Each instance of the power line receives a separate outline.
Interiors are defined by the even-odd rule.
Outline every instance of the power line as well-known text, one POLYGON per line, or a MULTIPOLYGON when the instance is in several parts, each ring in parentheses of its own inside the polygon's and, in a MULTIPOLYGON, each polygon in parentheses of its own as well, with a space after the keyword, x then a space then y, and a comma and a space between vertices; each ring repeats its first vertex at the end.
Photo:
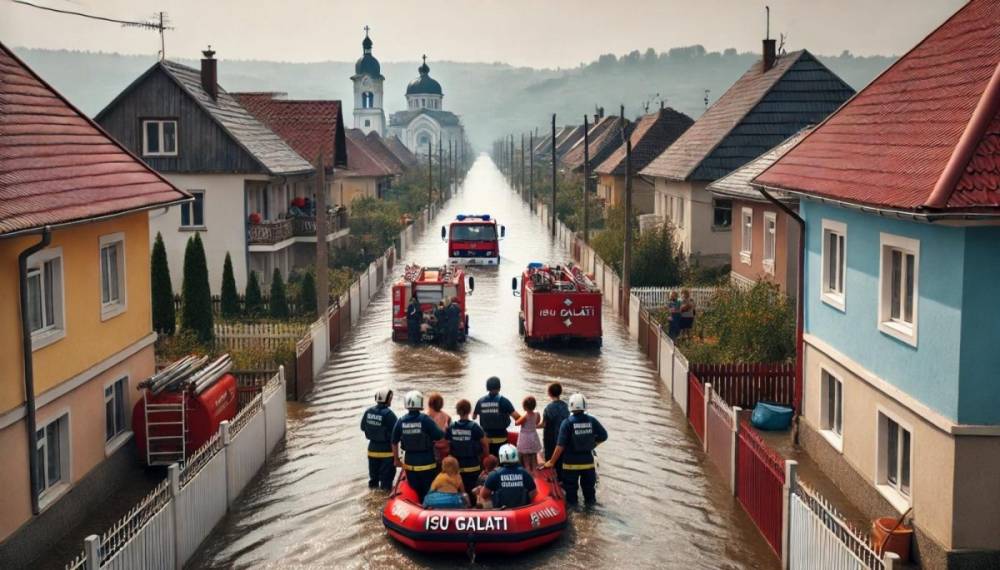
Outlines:
POLYGON ((154 16, 153 21, 142 21, 124 20, 107 17, 35 4, 24 0, 9 0, 13 3, 60 14, 76 16, 99 21, 121 24, 124 27, 131 27, 143 29, 155 30, 159 32, 161 41, 160 59, 165 58, 165 50, 164 31, 175 29, 168 25, 165 12, 160 12, 154 16))

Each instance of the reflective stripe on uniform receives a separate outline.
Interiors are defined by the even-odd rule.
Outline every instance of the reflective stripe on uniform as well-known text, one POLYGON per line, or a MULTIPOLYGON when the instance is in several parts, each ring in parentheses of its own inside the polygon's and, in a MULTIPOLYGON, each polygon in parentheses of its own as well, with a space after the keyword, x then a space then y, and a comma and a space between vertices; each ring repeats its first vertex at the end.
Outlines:
POLYGON ((584 470, 591 469, 595 468, 595 464, 592 463, 588 464, 566 464, 564 463, 562 467, 565 470, 584 470))
POLYGON ((378 451, 368 451, 367 453, 369 458, 382 459, 389 458, 393 458, 393 452, 389 451, 382 452, 378 451))
POLYGON ((404 464, 403 468, 407 471, 419 472, 423 471, 427 471, 433 469, 437 467, 436 463, 433 464, 414 466, 404 464))
POLYGON ((476 472, 481 471, 481 467, 477 465, 478 466, 462 467, 459 470, 459 472, 464 473, 472 473, 476 472))
POLYGON ((508 439, 505 435, 504 437, 492 437, 488 438, 489 443, 504 443, 508 441, 508 439))

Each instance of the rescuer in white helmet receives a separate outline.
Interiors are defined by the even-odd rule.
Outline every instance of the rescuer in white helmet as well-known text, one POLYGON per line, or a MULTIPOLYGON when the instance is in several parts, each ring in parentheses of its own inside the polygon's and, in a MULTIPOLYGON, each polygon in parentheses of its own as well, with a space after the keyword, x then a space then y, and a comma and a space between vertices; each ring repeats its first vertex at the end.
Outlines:
POLYGON ((515 508, 527 505, 534 499, 537 492, 535 483, 531 474, 520 466, 517 448, 510 444, 505 444, 499 448, 499 459, 500 467, 492 472, 487 478, 480 492, 481 501, 492 500, 493 508, 515 508))
POLYGON ((421 411, 424 406, 424 396, 418 391, 410 391, 404 397, 404 405, 409 412, 397 420, 392 433, 392 454, 395 465, 403 468, 409 484, 417 493, 421 502, 439 471, 434 455, 434 442, 443 439, 445 434, 432 419, 421 411), (400 446, 405 452, 405 463, 399 459, 400 446))
POLYGON ((369 442, 368 446, 369 488, 380 488, 387 490, 391 489, 395 472, 391 442, 392 432, 398 419, 390 407, 393 394, 392 389, 381 389, 375 393, 375 405, 366 410, 361 420, 361 428, 369 442))
POLYGON ((578 503, 578 488, 582 487, 585 505, 596 504, 596 472, 594 458, 595 447, 609 438, 607 432, 597 419, 586 413, 588 403, 582 393, 576 393, 569 398, 570 417, 564 420, 560 428, 556 447, 551 458, 543 466, 549 469, 561 459, 563 460, 561 481, 565 492, 567 505, 574 505, 578 503))

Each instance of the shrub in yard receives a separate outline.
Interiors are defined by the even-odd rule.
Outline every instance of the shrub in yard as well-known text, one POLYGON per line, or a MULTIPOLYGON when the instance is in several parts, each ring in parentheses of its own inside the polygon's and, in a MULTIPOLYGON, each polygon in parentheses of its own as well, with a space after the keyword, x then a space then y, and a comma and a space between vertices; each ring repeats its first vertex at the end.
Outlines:
POLYGON ((182 329, 194 331, 200 341, 205 342, 211 341, 213 337, 213 320, 207 263, 202 242, 199 234, 195 233, 188 241, 185 252, 182 291, 182 306, 181 325, 182 329))
POLYGON ((227 252, 224 262, 221 291, 220 308, 221 316, 229 318, 233 318, 239 316, 240 310, 240 304, 235 282, 230 254, 227 252))
POLYGON ((272 277, 269 302, 269 313, 272 318, 279 319, 287 319, 289 316, 289 311, 285 289, 284 282, 279 269, 275 267, 272 277))
POLYGON ((151 294, 153 325, 154 330, 165 335, 173 335, 176 327, 176 317, 173 293, 165 247, 161 234, 157 232, 151 256, 151 294))
POLYGON ((674 286, 681 283, 684 265, 684 258, 679 245, 675 243, 672 229, 667 223, 655 228, 650 229, 640 235, 633 248, 633 256, 631 278, 631 285, 636 287, 649 286, 674 286))
POLYGON ((300 286, 300 290, 298 298, 298 304, 302 313, 307 316, 314 317, 317 309, 317 296, 315 280, 313 276, 312 272, 306 272, 301 280, 300 286))
POLYGON ((264 313, 264 307, 258 278, 256 271, 250 271, 245 290, 244 308, 245 316, 252 318, 260 316, 264 313))

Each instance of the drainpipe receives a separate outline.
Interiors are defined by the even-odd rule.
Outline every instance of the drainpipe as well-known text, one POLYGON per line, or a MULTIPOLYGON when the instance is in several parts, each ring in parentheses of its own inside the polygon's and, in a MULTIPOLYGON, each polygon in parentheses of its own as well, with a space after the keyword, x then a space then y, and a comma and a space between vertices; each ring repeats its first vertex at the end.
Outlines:
POLYGON ((778 200, 763 187, 757 188, 766 199, 780 209, 799 225, 800 235, 798 242, 798 263, 796 279, 796 329, 795 362, 795 386, 793 400, 796 421, 795 423, 794 438, 796 445, 798 442, 798 417, 801 413, 801 406, 803 391, 803 366, 804 344, 803 338, 804 322, 804 283, 805 231, 805 220, 786 204, 778 200))
POLYGON ((35 405, 35 393, 33 371, 33 361, 31 332, 28 314, 27 267, 27 261, 30 256, 48 246, 51 241, 51 232, 49 226, 45 226, 42 232, 40 241, 21 252, 18 257, 20 314, 22 341, 23 373, 24 379, 26 416, 28 436, 28 466, 29 470, 31 507, 33 515, 40 514, 38 493, 39 483, 37 476, 37 456, 36 452, 37 444, 35 405))

